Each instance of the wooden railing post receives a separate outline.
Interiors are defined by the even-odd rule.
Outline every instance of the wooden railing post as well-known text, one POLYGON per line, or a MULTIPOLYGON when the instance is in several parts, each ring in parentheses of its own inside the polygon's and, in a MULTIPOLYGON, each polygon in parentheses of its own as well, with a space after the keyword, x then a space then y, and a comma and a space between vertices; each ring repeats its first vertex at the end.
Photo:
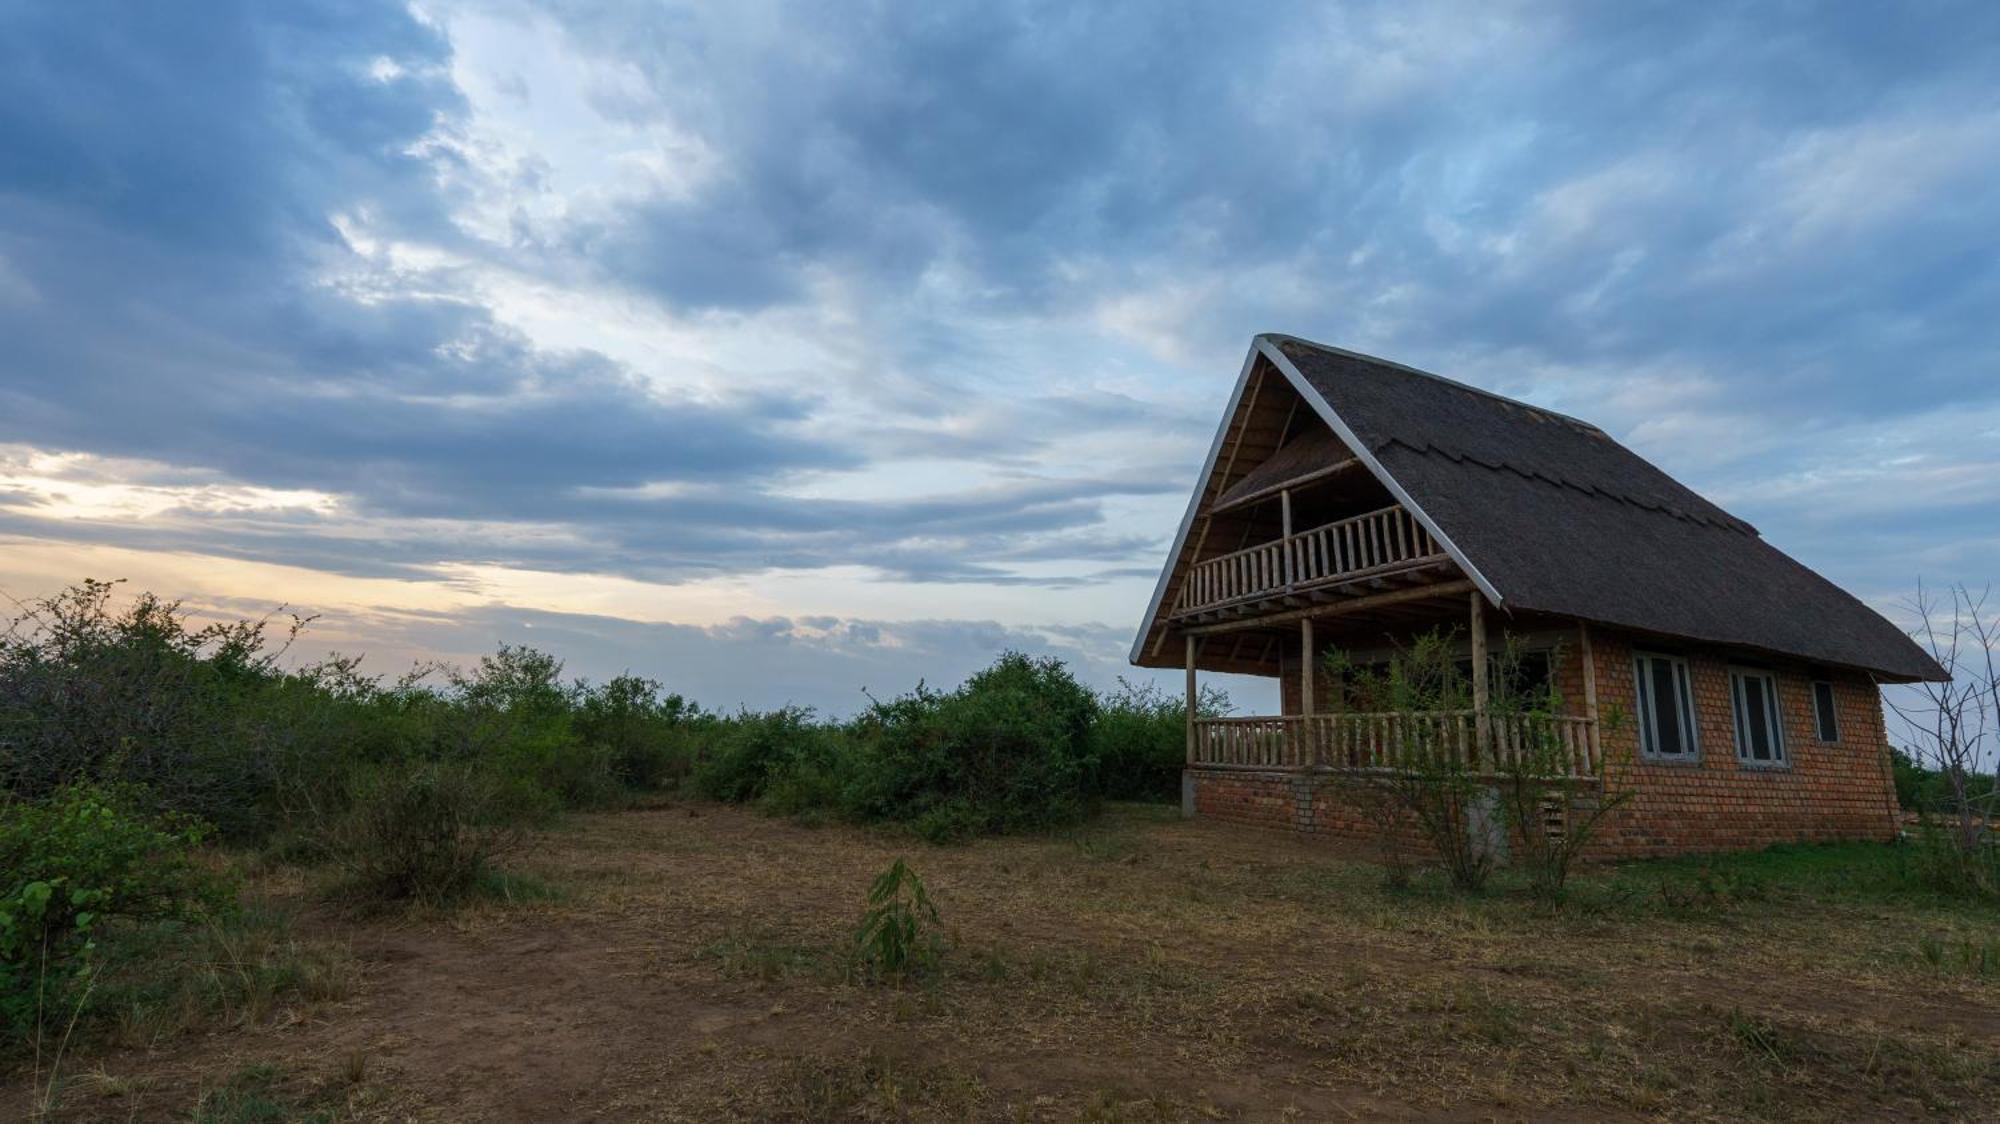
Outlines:
POLYGON ((1290 590, 1294 584, 1294 568, 1292 558, 1293 520, 1289 488, 1280 491, 1281 507, 1281 540, 1283 556, 1283 579, 1286 590, 1290 590))

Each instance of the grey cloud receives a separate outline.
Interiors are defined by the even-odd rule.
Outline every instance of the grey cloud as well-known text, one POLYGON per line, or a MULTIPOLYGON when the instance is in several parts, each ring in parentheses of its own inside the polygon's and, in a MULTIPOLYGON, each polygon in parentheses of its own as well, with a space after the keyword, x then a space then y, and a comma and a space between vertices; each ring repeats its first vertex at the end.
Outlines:
MULTIPOLYGON (((1069 561, 1070 575, 1033 583, 1141 582, 1170 528, 1117 525, 1105 501, 1185 488, 1249 333, 1275 328, 1349 344, 1555 403, 1603 423, 1697 485, 1741 496, 1740 512, 1833 577, 1880 589, 1919 559, 1975 568, 1990 561, 1991 500, 1922 492, 1884 512, 1850 482, 1792 488, 1768 503, 1759 488, 1877 453, 1854 431, 1883 421, 1923 422, 1896 450, 1976 466, 1992 443, 1937 407, 1991 418, 2000 205, 1987 187, 2000 172, 1999 10, 1991 5, 1373 4, 1164 11, 1156 5, 544 5, 584 51, 645 81, 594 95, 598 110, 640 122, 665 114, 713 149, 719 172, 699 187, 514 224, 489 242, 458 223, 487 171, 438 138, 464 138, 471 106, 452 84, 448 36, 397 3, 93 14, 80 6, 8 7, 0 28, 0 440, 156 462, 155 477, 325 490, 342 497, 339 517, 175 512, 142 526, 39 519, 33 496, 0 496, 0 531, 284 561, 358 574, 434 579, 439 562, 468 561, 669 581, 744 568, 874 564, 889 580, 1024 583, 1023 564, 1069 561), (813 302, 831 279, 857 321, 784 391, 676 398, 595 352, 538 349, 477 297, 479 269, 573 285, 603 282, 687 316, 730 317, 813 302), (788 492, 803 475, 916 457, 952 460, 1019 485, 907 501, 801 500, 788 492), (369 232, 438 250, 451 265, 394 268, 354 253, 331 221, 364 214, 369 232), (1037 480, 1038 461, 1064 446, 1105 459, 1066 483, 1037 480), (1113 358, 1131 386, 1173 383, 1173 402, 1098 388, 1113 358), (1125 300, 1131 323, 1106 326, 1097 311, 1125 300)), ((555 187, 534 167, 506 190, 555 187)))

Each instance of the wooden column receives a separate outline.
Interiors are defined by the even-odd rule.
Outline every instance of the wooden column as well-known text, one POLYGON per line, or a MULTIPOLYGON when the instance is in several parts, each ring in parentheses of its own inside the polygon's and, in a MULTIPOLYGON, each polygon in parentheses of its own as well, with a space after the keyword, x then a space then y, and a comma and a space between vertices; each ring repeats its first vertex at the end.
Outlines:
POLYGON ((1197 637, 1190 635, 1185 639, 1185 668, 1186 756, 1187 764, 1191 766, 1195 763, 1196 755, 1197 678, 1196 667, 1197 637))
POLYGON ((1315 673, 1316 655, 1312 617, 1302 617, 1300 622, 1301 630, 1301 686, 1302 690, 1301 715, 1311 716, 1315 709, 1315 673))
POLYGON ((1298 748, 1300 765, 1309 767, 1318 765, 1317 733, 1310 720, 1315 712, 1315 679, 1317 656, 1312 617, 1301 617, 1301 721, 1298 725, 1300 739, 1298 748))
POLYGON ((1585 715, 1590 721, 1587 738, 1593 769, 1601 764, 1601 747, 1597 723, 1599 718, 1597 695, 1596 671, 1588 623, 1578 622, 1579 655, 1582 665, 1582 678, 1585 715))
POLYGON ((1295 582, 1292 539, 1293 531, 1292 513, 1289 488, 1280 491, 1281 505, 1281 551, 1283 559, 1283 579, 1287 590, 1291 589, 1295 582))
POLYGON ((1486 760, 1489 749, 1489 722, 1487 713, 1490 702, 1486 631, 1483 594, 1475 588, 1470 594, 1470 634, 1473 698, 1477 751, 1482 761, 1486 760))

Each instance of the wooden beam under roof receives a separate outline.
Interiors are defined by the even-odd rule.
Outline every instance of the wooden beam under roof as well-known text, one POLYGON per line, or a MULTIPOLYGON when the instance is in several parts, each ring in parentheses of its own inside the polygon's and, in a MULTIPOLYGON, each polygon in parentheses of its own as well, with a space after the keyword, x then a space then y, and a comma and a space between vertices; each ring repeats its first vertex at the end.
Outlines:
POLYGON ((1199 636, 1269 627, 1275 624, 1294 622, 1306 616, 1321 619, 1352 614, 1419 601, 1461 596, 1475 587, 1470 581, 1462 579, 1423 586, 1390 591, 1355 598, 1344 603, 1291 610, 1268 615, 1192 626, 1182 629, 1183 634, 1199 636))

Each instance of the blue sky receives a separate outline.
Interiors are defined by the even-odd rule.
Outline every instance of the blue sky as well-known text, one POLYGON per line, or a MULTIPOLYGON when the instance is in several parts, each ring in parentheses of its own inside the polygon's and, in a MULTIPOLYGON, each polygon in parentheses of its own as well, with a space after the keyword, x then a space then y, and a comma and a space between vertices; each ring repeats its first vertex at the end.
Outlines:
POLYGON ((27 598, 83 576, 120 577, 217 612, 261 612, 281 603, 322 614, 314 637, 392 673, 417 656, 467 657, 502 641, 540 643, 595 678, 631 667, 718 705, 798 701, 844 713, 875 693, 957 679, 1006 645, 1056 652, 1106 684, 1121 662, 1250 335, 1279 330, 1394 358, 1590 418, 1870 602, 1891 609, 1916 583, 2000 578, 2000 6, 1989 4, 1504 4, 1216 5, 352 3, 0 6, 0 591, 27 598))

